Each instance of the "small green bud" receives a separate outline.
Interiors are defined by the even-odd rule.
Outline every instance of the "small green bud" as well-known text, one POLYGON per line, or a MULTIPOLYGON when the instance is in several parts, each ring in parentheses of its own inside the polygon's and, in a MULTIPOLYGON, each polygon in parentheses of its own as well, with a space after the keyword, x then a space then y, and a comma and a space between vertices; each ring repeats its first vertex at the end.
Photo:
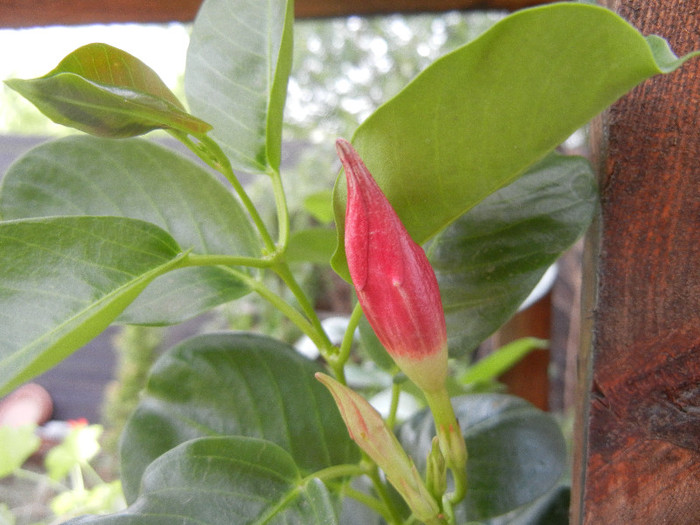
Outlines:
POLYGON ((445 458, 440 449, 439 440, 436 435, 432 441, 432 448, 427 458, 426 475, 426 485, 429 491, 437 501, 441 501, 444 494, 447 488, 447 470, 445 458))

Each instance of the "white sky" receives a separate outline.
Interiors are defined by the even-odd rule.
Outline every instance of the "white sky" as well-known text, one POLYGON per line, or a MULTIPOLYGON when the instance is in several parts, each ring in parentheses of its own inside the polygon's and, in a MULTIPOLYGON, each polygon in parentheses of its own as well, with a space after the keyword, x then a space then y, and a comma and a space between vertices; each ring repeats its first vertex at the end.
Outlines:
POLYGON ((19 76, 23 78, 31 78, 43 75, 55 67, 61 59, 75 49, 88 43, 101 42, 109 44, 124 50, 135 56, 154 69, 168 85, 174 84, 184 69, 185 57, 189 37, 187 28, 181 24, 159 25, 146 25, 120 24, 118 25, 105 25, 66 27, 61 26, 13 30, 0 30, 0 79, 4 80, 11 76, 19 76))
MULTIPOLYGON (((184 72, 189 35, 188 27, 181 24, 155 25, 115 24, 109 25, 75 26, 59 26, 24 29, 10 29, 0 30, 0 82, 10 78, 36 78, 44 75, 53 69, 69 53, 86 44, 97 42, 106 43, 132 54, 157 72, 166 85, 177 92, 178 80, 184 72)), ((9 115, 15 110, 8 106, 9 89, 0 83, 0 132, 18 132, 8 128, 7 121, 14 121, 9 115)), ((21 104, 26 109, 32 105, 17 96, 12 96, 10 105, 21 104)), ((47 132, 60 127, 47 120, 47 132)))

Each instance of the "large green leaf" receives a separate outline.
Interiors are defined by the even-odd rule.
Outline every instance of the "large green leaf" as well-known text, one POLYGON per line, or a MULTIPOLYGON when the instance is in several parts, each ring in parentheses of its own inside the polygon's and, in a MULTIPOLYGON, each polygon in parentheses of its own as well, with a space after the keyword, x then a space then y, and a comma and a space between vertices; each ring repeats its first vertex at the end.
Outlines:
POLYGON ((96 336, 156 277, 177 265, 181 249, 170 235, 154 225, 138 220, 113 217, 55 217, 36 219, 0 222, 0 395, 51 367, 96 336))
MULTIPOLYGON (((678 60, 659 37, 646 39, 625 21, 610 11, 593 5, 561 3, 520 11, 502 20, 477 39, 436 61, 413 80, 406 88, 371 115, 356 131, 353 143, 416 241, 422 244, 489 194, 511 182, 580 127, 638 83, 651 76, 674 69, 691 55, 678 60)), ((340 275, 348 277, 343 245, 345 198, 345 181, 338 178, 334 201, 339 240, 333 263, 340 275)))
POLYGON ((123 485, 128 502, 134 500, 145 467, 163 453, 187 440, 204 436, 228 436, 235 435, 260 438, 276 443, 288 452, 302 471, 308 473, 336 464, 357 461, 358 451, 350 439, 331 396, 312 375, 321 368, 297 354, 292 347, 271 338, 252 334, 221 333, 202 335, 185 341, 166 353, 154 367, 139 406, 126 426, 121 453, 123 485))
MULTIPOLYGON (((499 394, 481 394, 453 398, 453 404, 466 441, 469 457, 467 464, 468 480, 468 490, 466 500, 456 508, 459 524, 472 520, 483 520, 503 514, 535 501, 549 492, 561 478, 566 468, 567 458, 565 441, 556 421, 548 414, 539 410, 520 398, 499 394)), ((422 411, 402 425, 397 433, 400 441, 415 460, 418 468, 423 471, 425 467, 425 459, 430 451, 434 427, 432 416, 428 411, 422 411)))
POLYGON ((337 523, 336 505, 324 484, 316 478, 304 479, 288 452, 268 441, 241 437, 208 437, 186 442, 160 457, 145 471, 139 497, 129 508, 115 515, 84 517, 69 521, 68 524, 170 525, 174 523, 185 525, 244 525, 248 524, 291 525, 333 525, 337 523))
POLYGON ((541 278, 551 264, 585 232, 597 207, 597 190, 591 166, 585 159, 552 154, 534 166, 515 182, 487 197, 432 240, 428 252, 439 282, 447 322, 450 351, 455 354, 471 351, 512 316, 541 278))
POLYGON ((187 113, 181 103, 165 85, 153 70, 136 58, 125 52, 105 44, 89 44, 76 50, 63 59, 55 69, 42 77, 28 80, 14 79, 6 81, 7 85, 28 99, 41 111, 55 122, 95 135, 115 138, 139 135, 155 129, 172 129, 196 135, 206 133, 212 126, 187 113))
MULTIPOLYGON (((63 215, 107 215, 129 217, 150 222, 169 232, 182 248, 200 254, 219 254, 249 256, 258 255, 260 250, 256 236, 250 222, 238 201, 220 182, 207 171, 178 154, 156 144, 140 139, 121 141, 78 136, 43 144, 31 150, 12 165, 4 177, 0 189, 0 215, 5 219, 63 215)), ((151 324, 176 323, 222 303, 235 299, 249 291, 228 269, 216 267, 183 268, 158 278, 121 317, 121 321, 151 324)))
POLYGON ((292 54, 293 2, 286 0, 207 0, 202 6, 195 21, 188 50, 185 83, 188 99, 193 111, 213 125, 212 135, 221 145, 235 169, 257 173, 278 170, 280 162, 282 118, 292 54))

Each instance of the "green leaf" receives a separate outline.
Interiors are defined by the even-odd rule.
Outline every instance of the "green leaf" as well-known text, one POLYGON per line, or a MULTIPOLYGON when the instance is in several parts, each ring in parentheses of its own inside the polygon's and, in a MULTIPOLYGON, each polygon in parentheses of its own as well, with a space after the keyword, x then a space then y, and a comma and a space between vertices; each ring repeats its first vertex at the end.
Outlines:
POLYGON ((472 350, 510 318, 527 297, 551 264, 585 232, 597 207, 598 197, 591 165, 583 159, 552 154, 532 168, 515 182, 489 196, 438 235, 428 247, 428 255, 437 275, 447 322, 450 351, 456 356, 472 350))
POLYGON ((14 79, 6 81, 7 85, 29 100, 43 113, 57 123, 95 135, 116 138, 139 135, 155 129, 172 129, 195 135, 205 134, 212 126, 187 113, 182 105, 152 69, 130 54, 105 44, 84 45, 63 59, 56 68, 43 77, 29 80, 14 79))
POLYGON ((332 202, 332 190, 321 190, 307 196, 303 202, 304 209, 313 217, 322 224, 332 224, 334 217, 332 202))
POLYGON ((281 152, 282 117, 292 56, 293 2, 285 0, 269 0, 262 2, 251 2, 247 0, 207 0, 202 6, 195 21, 188 50, 185 83, 188 99, 193 111, 214 125, 212 135, 221 145, 235 169, 257 173, 279 170, 281 152))
MULTIPOLYGON (((0 189, 0 215, 5 219, 63 215, 106 215, 127 217, 150 222, 169 232, 182 248, 200 254, 222 254, 254 257, 260 253, 257 237, 247 216, 234 196, 210 173, 184 157, 158 145, 140 139, 117 141, 81 136, 77 136, 43 144, 31 150, 12 165, 4 177, 0 189)), ((181 269, 158 278, 119 319, 124 322, 148 324, 173 324, 194 316, 210 308, 245 295, 250 290, 225 267, 197 267, 181 269)))
POLYGON ((113 515, 85 517, 69 521, 69 525, 92 524, 147 525, 180 523, 184 525, 209 524, 237 524, 303 525, 316 524, 333 525, 338 523, 334 502, 324 484, 317 479, 304 479, 289 454, 278 446, 268 441, 241 437, 207 437, 186 442, 164 454, 151 464, 145 472, 139 497, 127 510, 113 515))
MULTIPOLYGON (((465 438, 469 456, 467 468, 469 486, 466 500, 456 507, 457 523, 463 523, 470 520, 483 520, 500 515, 535 501, 553 488, 563 475, 567 464, 566 445, 562 434, 555 420, 548 414, 539 410, 520 398, 498 394, 481 394, 453 398, 453 404, 465 438)), ((419 470, 424 471, 425 459, 430 450, 432 437, 435 433, 432 417, 428 411, 422 411, 401 426, 397 434, 401 442, 414 459, 419 470)))
POLYGON ((179 263, 181 250, 173 238, 158 227, 140 220, 112 217, 52 217, 37 219, 0 222, 0 395, 53 366, 100 333, 157 276, 170 270, 179 263))
POLYGON ((41 440, 36 434, 36 425, 31 424, 18 427, 7 425, 0 426, 0 479, 11 474, 22 466, 28 458, 38 450, 41 444, 41 440))
POLYGON ((544 349, 548 348, 548 341, 530 337, 525 337, 511 342, 507 344, 481 359, 467 369, 459 378, 459 382, 465 384, 491 381, 495 380, 517 363, 530 352, 536 349, 544 349))
POLYGON ((206 436, 243 436, 261 438, 275 443, 285 449, 303 472, 309 473, 332 465, 356 461, 358 457, 357 449, 350 439, 335 404, 327 391, 312 375, 321 368, 297 354, 292 347, 270 338, 252 334, 222 333, 199 336, 185 341, 162 356, 153 368, 140 404, 125 428, 121 452, 124 491, 128 501, 134 500, 145 467, 163 453, 189 439, 206 436))
MULTIPOLYGON (((419 75, 395 97, 382 106, 357 129, 353 142, 416 242, 423 243, 494 191, 510 183, 602 110, 644 79, 678 66, 688 57, 674 61, 655 39, 650 43, 630 25, 612 12, 596 6, 571 3, 561 3, 519 11, 499 22, 477 39, 436 61, 419 75)), ((334 200, 339 239, 333 266, 343 277, 348 278, 343 245, 345 198, 345 182, 341 176, 337 181, 334 200)))
POLYGON ((488 525, 570 525, 569 514, 571 496, 570 489, 566 484, 561 484, 543 496, 539 498, 532 503, 519 508, 505 515, 489 520, 488 525))
POLYGON ((311 228, 309 229, 295 231, 291 236, 285 256, 289 262, 310 262, 322 264, 327 264, 333 253, 336 239, 336 235, 334 230, 326 228, 311 228))

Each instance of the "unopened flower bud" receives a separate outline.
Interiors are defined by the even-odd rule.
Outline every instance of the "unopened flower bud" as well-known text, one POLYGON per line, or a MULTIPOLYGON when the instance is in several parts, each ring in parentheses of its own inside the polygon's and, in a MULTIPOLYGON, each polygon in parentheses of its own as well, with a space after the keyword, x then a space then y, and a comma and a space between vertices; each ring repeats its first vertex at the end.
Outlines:
POLYGON ((402 447, 379 413, 360 395, 327 375, 317 372, 315 377, 326 386, 333 396, 351 437, 358 445, 384 472, 389 481, 405 500, 415 517, 427 524, 438 525, 443 523, 438 505, 424 484, 413 462, 402 447))
POLYGON ((440 449, 439 439, 436 435, 432 441, 432 448, 427 458, 426 467, 426 485, 429 491, 437 501, 441 501, 444 494, 447 488, 447 468, 445 458, 440 449))
POLYGON ((424 391, 434 391, 443 389, 447 373, 447 340, 445 319, 436 277, 424 251, 410 236, 398 216, 357 153, 347 140, 339 139, 336 144, 340 159, 344 167, 347 181, 347 204, 345 220, 345 249, 350 275, 364 313, 379 339, 402 371, 424 391))

